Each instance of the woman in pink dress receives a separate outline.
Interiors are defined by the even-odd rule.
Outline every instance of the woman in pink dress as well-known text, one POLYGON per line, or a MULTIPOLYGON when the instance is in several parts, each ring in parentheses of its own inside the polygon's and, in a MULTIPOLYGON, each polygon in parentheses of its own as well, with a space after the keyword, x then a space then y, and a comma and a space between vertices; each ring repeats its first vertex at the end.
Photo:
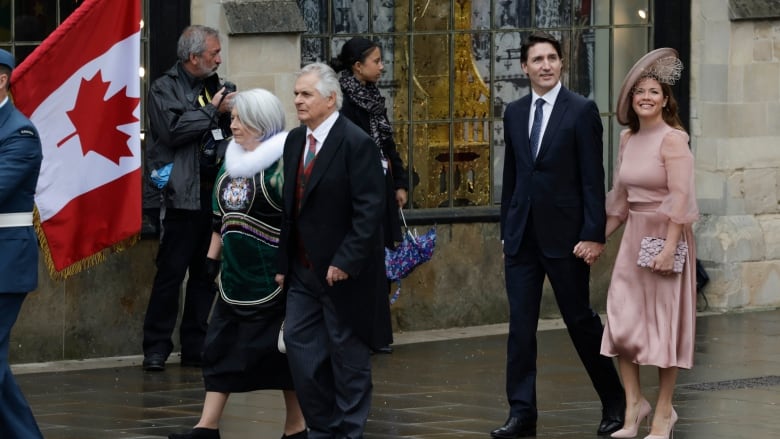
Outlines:
POLYGON ((682 67, 675 49, 663 48, 648 53, 635 64, 624 81, 618 103, 617 120, 628 128, 622 132, 613 188, 607 195, 607 219, 606 235, 610 236, 620 225, 626 224, 614 267, 607 300, 607 322, 602 339, 601 354, 617 358, 626 396, 625 422, 622 429, 612 434, 613 438, 628 438, 637 436, 640 424, 650 415, 651 407, 640 391, 639 365, 656 366, 659 371, 659 393, 648 439, 668 438, 678 417, 672 406, 672 398, 679 368, 691 369, 693 361, 695 328, 695 247, 691 224, 698 218, 694 186, 693 157, 688 145, 689 137, 682 127, 670 85, 679 79, 682 67), (645 259, 646 268, 638 265, 640 243, 644 237, 664 238, 660 253, 645 259), (687 250, 678 256, 677 266, 683 260, 682 273, 675 272, 675 253, 680 242, 687 244, 687 250))

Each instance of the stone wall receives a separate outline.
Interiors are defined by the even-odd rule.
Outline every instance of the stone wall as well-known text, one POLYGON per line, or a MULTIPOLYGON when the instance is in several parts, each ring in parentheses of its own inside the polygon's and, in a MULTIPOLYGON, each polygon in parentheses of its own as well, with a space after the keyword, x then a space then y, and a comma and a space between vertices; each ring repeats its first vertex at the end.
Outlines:
MULTIPOLYGON (((498 223, 487 223, 445 224, 437 225, 437 244, 432 260, 416 269, 408 278, 403 280, 400 297, 391 308, 395 331, 459 327, 508 322, 508 306, 504 283, 504 270, 498 223)), ((618 232, 610 241, 604 254, 593 267, 591 279, 591 301, 595 310, 603 312, 606 304, 606 293, 611 273, 611 263, 615 258, 620 237, 618 232)), ((546 318, 556 318, 560 316, 550 286, 546 283, 541 308, 541 317, 546 318)), ((430 229, 431 225, 421 225, 415 227, 420 234, 430 229)))
POLYGON ((780 219, 778 178, 780 166, 780 40, 780 20, 757 20, 729 21, 727 2, 714 0, 693 1, 692 21, 691 110, 692 144, 695 152, 697 171, 697 195, 703 218, 696 226, 698 252, 712 278, 706 292, 711 306, 719 309, 756 308, 780 305, 780 219))
MULTIPOLYGON (((13 363, 38 362, 141 354, 143 320, 155 271, 156 240, 146 239, 126 251, 108 256, 106 262, 63 281, 52 281, 41 262, 39 289, 28 296, 12 335, 10 354, 13 363)), ((391 307, 394 331, 401 331, 461 327, 506 322, 508 313, 498 224, 494 222, 437 225, 437 244, 433 259, 417 269, 403 282, 399 300, 391 307)), ((606 299, 606 291, 619 237, 614 237, 608 246, 607 252, 594 267, 591 284, 593 308, 603 312, 606 299)), ((547 285, 543 298, 541 317, 553 318, 559 316, 552 292, 547 285)), ((422 233, 434 225, 417 225, 416 229, 422 233)), ((178 351, 178 335, 174 333, 174 351, 178 351)))
POLYGON ((42 258, 39 263, 39 288, 27 296, 11 336, 9 356, 13 363, 37 362, 141 354, 142 326, 155 268, 156 240, 143 240, 126 251, 110 255, 105 262, 62 281, 51 280, 42 258))
MULTIPOLYGON (((729 21, 725 1, 693 1, 691 86, 692 142, 697 162, 697 190, 703 218, 696 226, 698 251, 712 278, 707 294, 711 307, 725 309, 780 306, 780 218, 778 181, 780 122, 780 21, 729 21)), ((156 240, 144 240, 127 251, 109 256, 106 262, 61 282, 50 280, 41 263, 39 289, 28 296, 12 335, 10 358, 15 363, 141 354, 142 323, 155 270, 156 240)), ((437 225, 438 240, 434 258, 403 281, 400 299, 391 307, 395 331, 456 327, 506 322, 508 317, 498 225, 496 221, 437 225)), ((224 63, 218 74, 235 82, 240 88, 265 87, 278 95, 286 107, 289 127, 297 125, 292 100, 293 73, 299 66, 299 34, 282 32, 270 34, 232 33, 219 0, 192 0, 192 23, 202 23, 221 29, 224 63)), ((592 304, 597 311, 604 311, 607 287, 619 237, 612 237, 606 253, 594 267, 591 280, 592 304)), ((548 286, 543 294, 542 317, 558 317, 557 306, 548 286)), ((421 233, 433 225, 416 225, 421 233)))
MULTIPOLYGON (((34 362, 141 354, 143 320, 155 271, 157 240, 142 240, 139 244, 121 253, 110 255, 107 261, 63 281, 52 281, 42 262, 39 269, 40 283, 38 290, 28 295, 12 335, 10 357, 14 363, 34 362)), ((261 0, 259 9, 276 11, 273 33, 267 34, 261 28, 253 29, 251 24, 264 25, 262 20, 239 23, 231 22, 223 9, 231 1, 209 0, 192 0, 192 24, 204 24, 219 29, 221 34, 223 64, 218 71, 219 77, 234 81, 240 90, 258 87, 266 88, 280 97, 286 111, 288 129, 298 125, 292 100, 294 79, 292 73, 300 67, 300 42, 298 36, 302 28, 302 18, 297 14, 298 21, 280 12, 298 11, 294 0, 261 0), (289 33, 281 31, 279 25, 288 20, 289 33)), ((235 3, 247 4, 247 0, 235 3)))
POLYGON ((223 62, 218 71, 219 76, 236 83, 239 90, 254 88, 265 88, 278 96, 286 110, 288 129, 298 125, 296 114, 292 98, 295 79, 291 73, 300 68, 300 34, 303 30, 303 24, 295 0, 192 0, 192 10, 191 23, 196 24, 204 24, 220 30, 221 36, 223 62), (264 23, 262 19, 252 20, 254 28, 245 22, 236 22, 235 13, 226 14, 224 9, 235 3, 237 7, 244 7, 249 3, 257 3, 259 10, 285 11, 289 14, 277 14, 273 25, 264 23), (279 23, 286 23, 287 33, 280 30, 279 23), (288 13, 296 12, 298 21, 288 13))

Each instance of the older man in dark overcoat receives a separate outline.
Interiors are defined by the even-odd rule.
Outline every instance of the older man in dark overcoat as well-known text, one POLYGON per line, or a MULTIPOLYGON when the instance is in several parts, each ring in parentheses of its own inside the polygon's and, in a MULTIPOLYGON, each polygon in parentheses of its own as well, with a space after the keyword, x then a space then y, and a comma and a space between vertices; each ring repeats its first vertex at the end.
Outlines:
POLYGON ((304 125, 291 131, 286 141, 284 153, 284 212, 279 251, 280 269, 277 279, 287 290, 287 308, 284 334, 289 362, 298 398, 308 426, 310 439, 339 438, 361 438, 370 407, 372 383, 370 361, 371 349, 387 345, 391 339, 385 331, 376 331, 376 320, 389 318, 388 297, 381 285, 386 285, 382 229, 385 201, 384 177, 378 147, 368 135, 338 112, 342 99, 340 86, 333 70, 325 64, 315 63, 304 67, 298 76, 294 88, 297 116, 304 125))

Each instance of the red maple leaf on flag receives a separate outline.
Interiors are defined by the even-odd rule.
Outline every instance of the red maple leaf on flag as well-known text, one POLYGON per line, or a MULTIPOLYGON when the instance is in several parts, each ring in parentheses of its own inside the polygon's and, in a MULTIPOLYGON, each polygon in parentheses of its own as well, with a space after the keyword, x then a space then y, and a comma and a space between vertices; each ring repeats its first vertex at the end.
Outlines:
POLYGON ((72 110, 67 111, 68 116, 77 130, 58 143, 58 147, 75 135, 79 135, 83 156, 92 150, 117 164, 122 157, 133 157, 132 152, 127 145, 129 135, 119 130, 118 126, 132 123, 139 120, 132 114, 141 99, 133 97, 128 97, 126 93, 126 86, 109 98, 104 100, 110 82, 103 82, 102 74, 100 70, 90 81, 82 78, 76 102, 72 110))

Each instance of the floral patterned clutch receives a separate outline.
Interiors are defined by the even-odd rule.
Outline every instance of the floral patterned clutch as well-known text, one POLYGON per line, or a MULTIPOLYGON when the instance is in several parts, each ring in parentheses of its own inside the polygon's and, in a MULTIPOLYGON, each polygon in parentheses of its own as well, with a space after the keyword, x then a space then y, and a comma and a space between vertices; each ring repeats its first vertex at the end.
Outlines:
MULTIPOLYGON (((649 237, 644 237, 640 244, 639 256, 637 261, 637 265, 644 268, 649 267, 654 257, 660 254, 665 244, 665 238, 649 237)), ((681 273, 688 253, 688 246, 686 241, 678 241, 674 256, 673 273, 681 273)))

